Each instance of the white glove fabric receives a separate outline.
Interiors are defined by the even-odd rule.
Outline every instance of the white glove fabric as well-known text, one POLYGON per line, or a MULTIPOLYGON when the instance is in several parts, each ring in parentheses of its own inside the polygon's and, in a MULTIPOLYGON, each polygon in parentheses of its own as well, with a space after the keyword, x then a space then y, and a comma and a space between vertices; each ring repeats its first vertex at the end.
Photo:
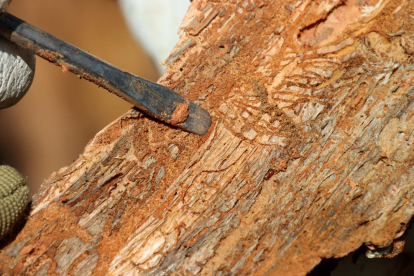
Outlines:
MULTIPOLYGON (((35 56, 30 52, 16 45, 2 37, 0 37, 0 110, 11 106, 17 103, 27 92, 34 78, 35 66, 35 56)), ((5 11, 11 0, 0 0, 0 14, 5 11)))
POLYGON ((7 7, 11 1, 12 0, 0 0, 0 12, 5 12, 7 8, 7 7))
POLYGON ((0 110, 14 105, 26 94, 34 78, 35 66, 35 55, 16 45, 2 37, 0 37, 0 110))

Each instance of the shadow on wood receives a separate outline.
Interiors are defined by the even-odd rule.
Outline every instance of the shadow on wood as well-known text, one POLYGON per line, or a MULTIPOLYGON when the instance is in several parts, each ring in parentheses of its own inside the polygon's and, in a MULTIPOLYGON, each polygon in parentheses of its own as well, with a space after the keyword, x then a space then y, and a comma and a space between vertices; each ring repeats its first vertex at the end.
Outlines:
POLYGON ((47 273, 85 275, 121 275, 130 273, 135 275, 198 274, 234 275, 251 273, 257 275, 305 275, 324 258, 342 257, 364 245, 374 248, 388 246, 404 232, 413 213, 413 185, 414 93, 412 53, 414 22, 413 3, 382 0, 356 1, 219 1, 212 3, 194 0, 180 28, 185 31, 166 62, 168 69, 159 82, 198 103, 212 114, 215 125, 204 138, 166 127, 131 111, 99 132, 76 162, 48 178, 35 198, 30 219, 17 238, 8 248, 22 247, 18 255, 1 254, 2 268, 10 273, 47 273), (263 180, 270 168, 275 172, 268 180, 263 180))

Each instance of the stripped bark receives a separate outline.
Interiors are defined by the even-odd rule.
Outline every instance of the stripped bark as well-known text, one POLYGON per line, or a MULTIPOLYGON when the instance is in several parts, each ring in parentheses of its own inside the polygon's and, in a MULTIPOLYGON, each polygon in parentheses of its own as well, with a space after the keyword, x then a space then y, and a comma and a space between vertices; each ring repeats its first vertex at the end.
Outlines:
POLYGON ((183 22, 181 39, 167 60, 168 70, 159 82, 193 100, 212 114, 215 123, 203 138, 158 123, 132 110, 99 132, 76 162, 48 178, 35 198, 29 220, 14 240, 4 245, 0 255, 2 269, 10 274, 139 275, 233 275, 246 274, 269 275, 304 275, 324 258, 342 257, 365 243, 372 247, 384 247, 401 235, 413 214, 414 158, 414 78, 413 48, 414 3, 409 1, 376 0, 262 1, 194 0, 183 22))

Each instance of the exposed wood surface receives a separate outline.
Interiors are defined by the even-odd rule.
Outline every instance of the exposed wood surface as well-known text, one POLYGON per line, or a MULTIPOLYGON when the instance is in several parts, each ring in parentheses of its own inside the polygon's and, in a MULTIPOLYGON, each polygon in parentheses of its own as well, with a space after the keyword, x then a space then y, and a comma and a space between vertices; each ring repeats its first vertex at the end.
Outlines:
POLYGON ((10 274, 141 275, 304 275, 324 258, 344 256, 365 243, 372 247, 386 246, 401 235, 413 214, 414 158, 414 78, 413 53, 414 3, 409 1, 374 0, 362 1, 212 1, 194 0, 182 24, 183 36, 165 63, 170 65, 160 82, 194 101, 211 113, 214 123, 208 134, 202 137, 169 128, 132 110, 97 134, 74 164, 50 176, 36 196, 30 218, 16 238, 4 244, 0 255, 2 269, 10 274))

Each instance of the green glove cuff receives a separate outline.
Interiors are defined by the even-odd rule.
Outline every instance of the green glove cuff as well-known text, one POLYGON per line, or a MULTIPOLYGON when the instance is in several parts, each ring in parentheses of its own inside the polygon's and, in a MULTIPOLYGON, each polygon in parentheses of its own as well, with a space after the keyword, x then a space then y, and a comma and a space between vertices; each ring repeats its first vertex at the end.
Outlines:
POLYGON ((9 166, 0 166, 0 239, 1 239, 10 232, 24 211, 29 201, 30 196, 30 192, 22 175, 18 171, 13 168, 9 166))

